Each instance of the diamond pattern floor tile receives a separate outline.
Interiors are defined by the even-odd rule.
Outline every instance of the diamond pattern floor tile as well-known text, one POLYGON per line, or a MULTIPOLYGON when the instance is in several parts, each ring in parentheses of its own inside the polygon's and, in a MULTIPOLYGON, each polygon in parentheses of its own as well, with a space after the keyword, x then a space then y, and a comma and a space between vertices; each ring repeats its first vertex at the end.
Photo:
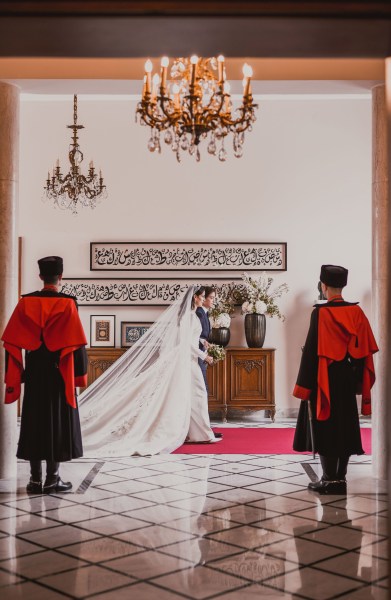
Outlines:
POLYGON ((225 572, 235 576, 243 578, 253 583, 257 583, 269 578, 282 575, 291 570, 296 570, 297 566, 293 563, 289 563, 282 557, 272 557, 256 552, 249 551, 209 563, 210 568, 225 572))
POLYGON ((99 534, 106 535, 113 535, 127 531, 142 528, 146 526, 146 522, 130 517, 123 515, 107 515, 109 516, 102 517, 88 521, 78 523, 78 526, 99 534))
POLYGON ((44 549, 37 545, 29 542, 22 539, 16 538, 13 536, 7 536, 0 539, 0 560, 2 560, 13 557, 17 557, 38 552, 40 552, 44 549))
POLYGON ((341 554, 341 550, 337 548, 313 542, 302 538, 297 537, 295 538, 289 538, 283 541, 268 546, 264 548, 264 552, 272 556, 283 557, 291 562, 295 562, 302 565, 308 565, 329 557, 341 554))
POLYGON ((143 600, 183 600, 183 596, 148 583, 135 583, 133 585, 121 588, 114 591, 96 595, 93 598, 93 600, 128 600, 132 599, 134 600, 138 599, 143 600))
POLYGON ((330 600, 342 594, 355 589, 361 587, 361 583, 353 580, 328 573, 324 573, 311 568, 306 568, 289 572, 282 576, 267 580, 267 586, 275 587, 283 591, 304 596, 313 600, 330 600))
POLYGON ((203 566, 196 567, 181 571, 170 575, 166 575, 155 579, 155 583, 174 591, 180 592, 198 600, 209 597, 222 591, 226 591, 232 589, 238 589, 246 585, 243 580, 225 573, 221 573, 203 566))
POLYGON ((72 569, 78 569, 87 563, 72 557, 68 557, 54 551, 49 550, 31 555, 14 558, 0 562, 0 568, 29 579, 33 578, 37 579, 46 575, 53 574, 72 569))
POLYGON ((98 566, 89 566, 81 569, 69 571, 60 574, 47 576, 39 580, 40 582, 72 596, 78 598, 83 598, 88 595, 109 590, 129 584, 132 580, 131 578, 98 566))
POLYGON ((239 590, 226 593, 219 596, 219 600, 291 600, 299 600, 299 596, 293 595, 273 588, 267 587, 259 583, 255 585, 250 585, 239 590))
POLYGON ((135 553, 140 552, 140 548, 129 543, 113 538, 102 537, 92 540, 70 545, 62 549, 63 552, 72 556, 94 563, 102 562, 107 560, 134 554, 135 553))
POLYGON ((389 600, 388 591, 380 587, 373 585, 375 586, 367 586, 359 589, 347 594, 343 594, 343 600, 389 600))
POLYGON ((376 541, 380 541, 380 537, 374 534, 365 533, 360 529, 355 529, 336 525, 309 533, 300 533, 304 538, 314 540, 320 543, 351 550, 363 547, 376 541))
POLYGON ((320 562, 316 564, 316 568, 360 580, 369 583, 378 580, 387 575, 388 561, 383 559, 366 555, 361 555, 357 552, 350 552, 343 555, 320 562))
POLYGON ((158 554, 151 550, 113 560, 102 564, 102 565, 141 580, 154 578, 161 575, 186 569, 191 568, 191 562, 176 557, 163 554, 158 554))
POLYGON ((58 593, 53 590, 36 583, 27 581, 22 583, 2 588, 1 591, 2 600, 64 600, 64 598, 70 598, 70 596, 58 593))
POLYGON ((116 535, 117 538, 142 547, 143 548, 157 548, 185 540, 193 539, 195 536, 189 532, 185 532, 158 525, 154 525, 149 527, 139 529, 116 535))
POLYGON ((166 546, 160 551, 173 556, 185 558, 190 561, 195 565, 208 563, 216 559, 240 553, 242 550, 232 545, 205 538, 195 538, 166 546))
POLYGON ((210 535, 209 537, 218 541, 231 544, 236 545, 242 548, 253 549, 259 547, 263 547, 281 540, 287 538, 287 536, 283 534, 265 529, 261 527, 249 526, 239 526, 222 532, 210 535))
MULTIPOLYGON (((279 512, 272 511, 265 508, 259 508, 252 505, 243 504, 241 505, 236 505, 222 509, 213 511, 208 513, 210 517, 221 520, 224 522, 245 524, 257 522, 274 517, 278 516, 279 512)), ((220 527, 221 529, 226 527, 225 525, 220 527)))
POLYGON ((194 513, 177 507, 161 505, 157 505, 148 507, 130 511, 123 514, 132 518, 142 520, 149 523, 156 524, 169 523, 169 522, 183 518, 192 516, 194 513))
POLYGON ((23 579, 12 573, 1 571, 0 572, 0 592, 3 599, 7 592, 7 588, 5 588, 5 592, 3 586, 10 586, 11 584, 15 584, 20 582, 24 580, 23 579))
POLYGON ((33 531, 38 529, 49 528, 59 526, 58 522, 32 514, 24 513, 24 514, 9 518, 0 521, 0 531, 9 534, 20 534, 24 532, 33 531))
POLYGON ((309 480, 302 464, 308 464, 319 473, 319 464, 309 455, 161 455, 150 457, 132 457, 95 461, 77 461, 67 466, 69 479, 75 467, 75 480, 98 464, 99 468, 86 491, 79 493, 28 496, 24 487, 29 465, 21 462, 18 485, 0 494, 0 590, 1 600, 48 600, 85 598, 99 600, 163 600, 223 598, 227 600, 331 600, 336 597, 360 600, 383 600, 388 594, 387 563, 388 554, 387 527, 387 497, 373 484, 374 494, 360 489, 360 472, 368 479, 370 457, 353 458, 350 471, 354 480, 346 496, 321 496, 306 489, 309 480))

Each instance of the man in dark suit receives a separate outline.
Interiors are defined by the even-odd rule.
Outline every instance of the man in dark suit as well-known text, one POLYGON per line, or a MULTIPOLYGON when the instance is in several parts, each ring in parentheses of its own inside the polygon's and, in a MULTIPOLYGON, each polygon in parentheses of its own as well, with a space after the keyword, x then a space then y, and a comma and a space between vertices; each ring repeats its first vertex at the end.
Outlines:
MULTIPOLYGON (((208 341, 211 330, 211 327, 208 315, 208 311, 213 308, 216 295, 215 288, 206 286, 205 289, 205 299, 202 307, 196 308, 196 313, 201 323, 202 329, 199 342, 199 348, 204 351, 208 348, 209 343, 208 341)), ((198 361, 204 378, 206 390, 208 391, 207 376, 207 363, 199 358, 198 361)), ((221 433, 214 432, 215 438, 223 437, 221 433)))

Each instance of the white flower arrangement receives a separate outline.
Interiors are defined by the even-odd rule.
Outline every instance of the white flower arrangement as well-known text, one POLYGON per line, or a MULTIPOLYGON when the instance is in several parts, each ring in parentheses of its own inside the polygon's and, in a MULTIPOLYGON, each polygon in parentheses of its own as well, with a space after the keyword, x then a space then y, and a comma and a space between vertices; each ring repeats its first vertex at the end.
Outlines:
POLYGON ((214 317, 210 317, 210 320, 212 328, 229 328, 231 323, 231 319, 228 313, 221 313, 214 317))
POLYGON ((270 292, 270 287, 274 279, 267 276, 264 271, 257 277, 252 277, 245 273, 241 274, 244 282, 245 290, 244 298, 245 300, 242 305, 242 314, 264 314, 271 317, 276 316, 284 321, 284 318, 275 302, 276 299, 280 297, 289 290, 288 286, 284 283, 277 287, 274 291, 270 292))
POLYGON ((234 313, 234 301, 231 296, 231 290, 221 290, 218 297, 216 296, 214 307, 209 311, 209 316, 212 328, 229 328, 231 323, 231 319, 230 314, 234 313))

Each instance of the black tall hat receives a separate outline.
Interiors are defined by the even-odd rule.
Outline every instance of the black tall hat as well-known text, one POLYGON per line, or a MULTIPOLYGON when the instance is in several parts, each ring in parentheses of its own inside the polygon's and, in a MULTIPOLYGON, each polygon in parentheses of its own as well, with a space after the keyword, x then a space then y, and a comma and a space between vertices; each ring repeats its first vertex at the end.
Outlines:
POLYGON ((63 259, 58 256, 48 256, 38 260, 39 270, 41 276, 50 276, 61 275, 63 272, 63 259))
POLYGON ((342 266, 330 265, 322 265, 320 275, 320 281, 326 285, 331 287, 338 288, 342 288, 347 285, 348 274, 348 270, 342 266))

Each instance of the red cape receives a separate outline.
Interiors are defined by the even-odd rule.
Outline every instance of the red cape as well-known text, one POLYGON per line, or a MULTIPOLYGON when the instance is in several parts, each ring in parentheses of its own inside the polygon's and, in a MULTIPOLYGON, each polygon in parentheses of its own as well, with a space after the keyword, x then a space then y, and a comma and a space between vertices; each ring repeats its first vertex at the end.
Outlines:
POLYGON ((362 414, 367 415, 371 414, 371 389, 375 381, 375 373, 373 361, 373 354, 378 351, 377 345, 367 318, 359 306, 353 305, 336 307, 323 307, 319 310, 318 331, 318 354, 319 358, 318 373, 317 420, 327 420, 330 415, 330 398, 328 374, 328 366, 334 361, 342 361, 348 353, 353 359, 364 359, 364 367, 362 385, 362 389, 357 390, 357 393, 362 394, 362 414))
POLYGON ((5 376, 6 390, 5 403, 12 403, 20 397, 23 366, 22 349, 31 351, 39 349, 43 341, 50 352, 60 351, 59 370, 64 381, 66 400, 72 407, 76 407, 75 386, 85 382, 75 381, 73 352, 87 343, 75 302, 72 298, 37 296, 28 296, 21 299, 15 309, 7 325, 2 337, 4 348, 9 352, 7 370, 5 376))

